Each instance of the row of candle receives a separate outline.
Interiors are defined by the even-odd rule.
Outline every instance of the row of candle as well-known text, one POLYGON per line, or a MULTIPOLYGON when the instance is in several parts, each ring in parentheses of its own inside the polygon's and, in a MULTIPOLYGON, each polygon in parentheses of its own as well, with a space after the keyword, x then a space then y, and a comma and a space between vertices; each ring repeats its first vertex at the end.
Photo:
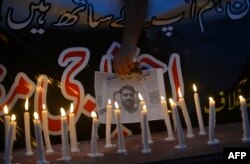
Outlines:
MULTIPOLYGON (((69 131, 68 128, 67 118, 63 108, 61 108, 61 125, 62 145, 63 157, 59 160, 70 160, 69 154, 68 149, 69 151, 68 144, 68 130, 70 134, 71 152, 78 152, 80 151, 77 144, 77 141, 75 125, 75 120, 73 110, 74 108, 72 103, 71 102, 69 117, 69 131)), ((39 117, 37 112, 34 112, 34 120, 33 120, 36 139, 37 144, 38 156, 38 162, 46 163, 43 150, 44 150, 44 146, 43 142, 42 131, 43 131, 44 140, 45 140, 46 149, 46 153, 50 153, 54 152, 54 151, 51 146, 49 135, 48 126, 48 114, 45 106, 43 103, 42 119, 43 119, 42 123, 40 122, 39 117)), ((11 159, 9 157, 11 153, 7 153, 12 149, 12 145, 14 141, 15 133, 15 128, 10 125, 15 124, 16 126, 16 121, 14 121, 14 120, 10 122, 10 117, 8 114, 8 108, 5 104, 4 108, 5 118, 4 116, 5 124, 5 138, 6 140, 5 145, 6 157, 6 161, 11 159), (13 137, 10 133, 10 129, 14 129, 13 133, 13 137), (6 144, 9 143, 11 144, 6 144)), ((26 153, 24 153, 28 156, 33 155, 33 152, 31 148, 30 135, 30 116, 28 110, 28 98, 26 98, 25 105, 24 119, 25 137, 26 153)), ((15 118, 15 114, 13 117, 15 118)))
MULTIPOLYGON (((192 130, 192 127, 185 101, 181 93, 180 89, 178 89, 179 96, 179 100, 177 104, 171 99, 169 100, 173 113, 173 120, 176 127, 178 136, 179 144, 176 148, 184 148, 186 147, 182 130, 182 127, 177 108, 177 105, 181 106, 180 107, 187 127, 187 137, 194 137, 192 130)), ((212 97, 209 97, 209 123, 208 127, 209 131, 209 135, 208 144, 215 144, 219 143, 219 140, 215 138, 215 125, 216 120, 215 102, 212 97)), ((199 98, 197 91, 196 85, 193 85, 194 93, 194 97, 196 112, 198 119, 199 130, 199 135, 205 135, 206 133, 204 126, 201 110, 199 98)), ((248 116, 246 110, 246 105, 244 105, 244 99, 239 95, 241 107, 243 123, 244 135, 242 139, 244 141, 250 141, 250 132, 249 127, 248 116), (245 108, 242 107, 245 106, 245 108)), ((161 96, 161 104, 163 112, 164 118, 165 123, 167 128, 168 136, 165 140, 174 140, 173 132, 169 116, 166 102, 163 96, 161 96)), ((107 107, 106 126, 106 147, 110 147, 108 145, 112 145, 110 136, 111 116, 112 106, 109 101, 107 107)), ((144 110, 141 110, 142 114, 141 121, 142 132, 143 138, 149 138, 150 134, 150 130, 145 130, 143 120, 143 114, 146 113, 144 110), (146 136, 145 131, 149 132, 146 136)), ((118 142, 120 146, 123 139, 119 139, 119 126, 122 126, 117 123, 118 133, 118 142)), ((138 98, 139 96, 140 102, 144 102, 141 96, 139 92, 138 98)), ((116 108, 115 113, 116 119, 120 119, 116 116, 118 112, 116 108)), ((147 145, 144 140, 144 145, 147 145)), ((140 109, 144 109, 141 106, 140 109)), ((147 124, 147 128, 149 127, 147 124)))
MULTIPOLYGON (((148 144, 152 142, 147 119, 147 111, 145 103, 139 94, 140 101, 141 115, 141 123, 143 143, 143 153, 151 152, 148 144)), ((71 160, 69 153, 68 132, 67 119, 65 112, 63 108, 61 108, 61 112, 62 150, 63 157, 59 160, 71 160)), ((11 132, 11 129, 15 129, 16 123, 13 115, 13 121, 9 122, 9 115, 5 115, 5 136, 7 140, 5 147, 6 153, 6 160, 10 160, 11 150, 12 148, 15 131, 11 132)), ((36 112, 34 112, 34 125, 37 144, 38 154, 38 161, 45 163, 47 162, 44 156, 44 154, 40 121, 36 112)), ((172 110, 174 123, 177 129, 179 144, 175 147, 180 148, 184 148, 186 147, 180 119, 176 104, 172 99, 169 100, 172 110)), ((209 101, 209 139, 208 144, 215 144, 219 142, 215 137, 215 131, 214 133, 215 123, 215 102, 210 96, 209 101)), ((118 144, 119 148, 117 152, 120 153, 126 153, 122 131, 122 125, 120 117, 121 113, 117 102, 115 102, 115 115, 118 132, 118 144)), ((96 142, 97 138, 97 129, 98 119, 96 113, 92 114, 93 122, 91 140, 91 152, 88 156, 94 157, 98 156, 102 156, 103 154, 97 152, 97 146, 96 142)), ((69 128, 72 133, 70 133, 71 149, 72 152, 76 152, 80 150, 77 145, 77 142, 75 128, 75 124, 73 110, 73 104, 71 104, 69 118, 69 128)), ((250 133, 249 126, 248 117, 246 109, 246 102, 244 98, 240 96, 240 101, 242 114, 244 134, 242 141, 250 141, 250 133)), ((26 155, 32 155, 33 153, 31 149, 30 142, 30 131, 28 107, 28 101, 26 98, 25 107, 24 119, 25 129, 26 155)), ((45 141, 46 145, 46 152, 49 153, 53 152, 49 139, 48 124, 47 111, 45 105, 43 105, 42 117, 43 117, 42 127, 45 141)), ((193 137, 191 122, 189 117, 184 98, 183 98, 179 88, 179 106, 181 107, 185 122, 187 126, 187 137, 193 137)), ((114 146, 111 142, 111 138, 110 134, 111 130, 112 108, 110 100, 107 105, 106 128, 106 143, 105 147, 110 147, 114 146)), ((166 102, 163 96, 161 98, 161 103, 163 111, 165 124, 167 125, 168 137, 164 140, 174 140, 172 128, 169 116, 166 102)), ((195 92, 194 97, 197 116, 200 130, 199 134, 202 135, 206 134, 202 118, 198 94, 195 84, 194 89, 195 92)))

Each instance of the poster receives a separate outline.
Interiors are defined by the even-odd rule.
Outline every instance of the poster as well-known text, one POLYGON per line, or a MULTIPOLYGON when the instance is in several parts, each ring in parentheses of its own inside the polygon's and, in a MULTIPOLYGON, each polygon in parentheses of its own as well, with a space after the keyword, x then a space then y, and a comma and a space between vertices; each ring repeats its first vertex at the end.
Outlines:
MULTIPOLYGON (((163 77, 163 73, 162 69, 152 69, 143 71, 143 74, 132 77, 122 78, 113 73, 95 72, 95 93, 97 102, 97 106, 100 120, 100 123, 106 123, 106 106, 109 99, 113 102, 117 101, 121 110, 121 121, 124 123, 133 123, 140 122, 141 118, 140 117, 141 111, 139 107, 140 100, 138 96, 139 92, 141 94, 146 104, 148 111, 148 120, 158 120, 163 119, 163 114, 160 101, 161 96, 166 97, 163 77)), ((114 115, 113 117, 113 123, 115 123, 114 115)), ((113 110, 115 107, 113 104, 113 110)))

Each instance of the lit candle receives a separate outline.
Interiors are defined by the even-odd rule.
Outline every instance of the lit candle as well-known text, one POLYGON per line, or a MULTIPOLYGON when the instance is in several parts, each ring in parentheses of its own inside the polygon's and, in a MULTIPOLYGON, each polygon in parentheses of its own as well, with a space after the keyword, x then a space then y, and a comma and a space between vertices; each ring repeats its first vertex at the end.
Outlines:
POLYGON ((62 160, 67 161, 71 160, 69 146, 68 130, 67 119, 65 111, 62 107, 60 110, 61 114, 61 132, 62 148, 62 157, 58 160, 62 160))
POLYGON ((212 97, 209 97, 209 139, 208 144, 215 144, 219 143, 219 140, 217 139, 215 139, 215 113, 216 115, 215 106, 215 102, 212 97))
POLYGON ((69 120, 69 124, 70 140, 71 148, 71 152, 79 152, 80 150, 77 143, 76 129, 75 124, 75 114, 73 113, 74 109, 73 103, 71 103, 70 107, 69 120))
POLYGON ((165 138, 165 140, 170 141, 170 140, 174 140, 175 139, 173 135, 173 132, 171 124, 169 115, 166 101, 162 95, 161 98, 161 106, 163 111, 165 124, 167 128, 168 136, 169 137, 165 138))
POLYGON ((191 120, 190 119, 188 111, 186 105, 184 98, 183 98, 181 93, 180 88, 178 88, 179 98, 179 104, 182 110, 182 113, 186 124, 187 130, 187 137, 189 138, 194 137, 192 130, 191 120))
POLYGON ((147 112, 146 106, 144 103, 143 108, 141 111, 141 123, 143 128, 142 130, 143 146, 143 151, 141 152, 146 153, 152 152, 151 151, 151 149, 149 148, 148 135, 147 129, 148 131, 147 125, 148 127, 147 112))
POLYGON ((179 116, 179 114, 178 110, 176 106, 176 103, 170 98, 169 100, 171 107, 174 119, 175 119, 176 125, 177 130, 178 138, 179 145, 175 146, 177 147, 175 148, 182 149, 187 147, 185 143, 183 131, 181 123, 179 116))
POLYGON ((98 129, 97 131, 98 125, 98 121, 99 123, 97 116, 97 114, 93 111, 92 110, 91 115, 93 120, 92 123, 92 127, 91 142, 91 153, 87 155, 89 156, 92 157, 99 157, 104 155, 102 153, 98 153, 97 150, 97 137, 98 129))
POLYGON ((25 133, 26 150, 26 152, 25 154, 28 156, 33 155, 33 152, 31 148, 30 135, 30 116, 28 110, 28 98, 26 98, 25 105, 24 119, 25 133))
POLYGON ((250 129, 248 115, 247 111, 246 102, 245 98, 243 96, 239 96, 240 102, 240 107, 242 119, 243 135, 242 141, 245 142, 249 142, 250 140, 250 129))
POLYGON ((34 125, 35 134, 37 146, 38 159, 37 163, 41 164, 45 163, 49 163, 50 162, 46 161, 44 153, 44 146, 42 136, 41 127, 41 123, 39 119, 38 113, 36 112, 34 112, 34 117, 33 121, 34 125))
POLYGON ((121 118, 121 111, 120 111, 118 103, 115 100, 115 110, 114 110, 115 112, 116 124, 118 132, 118 146, 119 148, 117 152, 120 153, 126 153, 126 149, 124 147, 124 138, 122 129, 121 118))
POLYGON ((13 147, 14 135, 16 127, 16 117, 14 114, 11 116, 11 120, 9 128, 7 135, 7 139, 5 153, 5 163, 7 164, 11 163, 12 149, 13 147))
POLYGON ((48 113, 46 109, 46 105, 44 103, 42 107, 43 108, 42 113, 42 122, 43 132, 46 148, 46 153, 53 153, 54 151, 51 146, 50 138, 49 138, 48 123, 48 113))
POLYGON ((195 84, 193 84, 194 96, 196 111, 198 120, 199 128, 200 130, 199 135, 204 135, 206 134, 205 130, 202 116, 200 103, 199 98, 199 96, 197 92, 197 88, 195 84))
POLYGON ((111 101, 109 98, 108 103, 106 107, 106 142, 105 147, 111 147, 116 146, 111 143, 111 130, 112 114, 112 108, 111 101))
POLYGON ((5 151, 7 148, 7 143, 8 137, 8 133, 10 126, 10 116, 8 114, 8 110, 9 112, 7 105, 5 105, 4 108, 4 114, 5 114, 4 118, 5 132, 5 151))
MULTIPOLYGON (((139 101, 140 99, 139 108, 141 110, 143 110, 143 106, 145 105, 145 102, 142 95, 139 93, 138 92, 139 101)), ((150 144, 153 143, 153 142, 150 131, 149 124, 147 121, 148 126, 147 124, 148 141, 150 144)), ((141 129, 143 129, 143 125, 141 122, 141 129)))

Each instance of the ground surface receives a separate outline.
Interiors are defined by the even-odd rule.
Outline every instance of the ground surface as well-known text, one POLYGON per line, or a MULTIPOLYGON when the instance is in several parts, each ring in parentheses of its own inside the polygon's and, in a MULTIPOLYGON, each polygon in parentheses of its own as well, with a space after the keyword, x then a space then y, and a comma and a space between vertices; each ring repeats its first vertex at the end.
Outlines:
MULTIPOLYGON (((175 163, 200 163, 223 162, 222 156, 223 148, 228 147, 250 147, 249 143, 242 142, 241 137, 242 139, 243 133, 241 123, 232 123, 234 124, 217 125, 215 131, 215 135, 218 140, 220 140, 220 143, 215 145, 208 145, 208 134, 202 136, 198 135, 199 129, 194 127, 193 131, 195 135, 193 138, 185 138, 185 142, 188 148, 181 150, 174 147, 178 145, 177 134, 178 133, 174 133, 175 137, 175 141, 163 141, 167 136, 167 132, 152 133, 152 140, 154 141, 150 146, 152 153, 142 154, 142 141, 140 135, 136 135, 130 136, 125 138, 125 147, 128 153, 124 154, 117 154, 117 147, 107 148, 104 147, 105 143, 105 139, 98 139, 98 152, 105 153, 103 157, 92 158, 87 155, 90 151, 90 141, 83 141, 79 143, 80 153, 71 153, 71 161, 59 161, 58 159, 62 157, 61 149, 61 145, 51 145, 55 152, 50 154, 46 154, 46 160, 53 164, 56 163, 75 164, 86 163, 100 163, 104 164, 109 163, 109 164, 116 163, 175 163)), ((25 149, 19 149, 13 150, 13 155, 12 164, 32 164, 37 162, 37 155, 36 148, 33 148, 34 154, 33 156, 25 156, 25 149)), ((1 151, 0 158, 0 163, 4 163, 3 156, 5 155, 1 151)), ((118 143, 116 139, 112 140, 114 144, 118 143)), ((184 129, 184 135, 186 132, 184 129)))

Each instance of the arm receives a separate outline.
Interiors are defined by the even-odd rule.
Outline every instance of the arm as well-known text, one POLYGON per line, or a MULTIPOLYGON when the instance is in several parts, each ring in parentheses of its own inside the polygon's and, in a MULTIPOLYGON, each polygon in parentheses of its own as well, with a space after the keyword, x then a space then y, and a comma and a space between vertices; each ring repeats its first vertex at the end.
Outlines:
POLYGON ((122 44, 119 52, 114 58, 113 66, 116 73, 120 75, 128 73, 134 66, 133 58, 134 58, 136 51, 136 46, 140 36, 142 29, 147 9, 147 0, 125 0, 125 25, 123 31, 123 35, 122 44))

